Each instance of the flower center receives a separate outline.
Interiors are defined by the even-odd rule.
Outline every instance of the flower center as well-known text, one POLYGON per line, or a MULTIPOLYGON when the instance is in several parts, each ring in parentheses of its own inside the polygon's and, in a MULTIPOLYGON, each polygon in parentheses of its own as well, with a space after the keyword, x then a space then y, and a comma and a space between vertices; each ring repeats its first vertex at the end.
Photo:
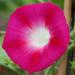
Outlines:
POLYGON ((48 44, 50 37, 51 37, 47 28, 43 27, 38 27, 40 28, 36 28, 36 29, 32 31, 31 35, 30 39, 31 37, 31 43, 34 47, 38 47, 39 48, 45 46, 47 44, 48 44))

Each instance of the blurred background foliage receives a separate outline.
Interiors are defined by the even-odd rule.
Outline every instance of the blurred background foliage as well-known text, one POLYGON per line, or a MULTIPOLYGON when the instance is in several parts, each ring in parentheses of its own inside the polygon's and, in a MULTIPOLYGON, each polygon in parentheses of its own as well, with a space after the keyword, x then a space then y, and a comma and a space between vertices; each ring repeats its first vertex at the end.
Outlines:
MULTIPOLYGON (((28 4, 41 2, 45 1, 49 1, 47 0, 0 0, 0 15, 1 17, 6 19, 7 18, 9 17, 10 13, 16 9, 18 7, 28 4)), ((64 0, 53 0, 51 1, 57 4, 62 8, 64 7, 64 0)))

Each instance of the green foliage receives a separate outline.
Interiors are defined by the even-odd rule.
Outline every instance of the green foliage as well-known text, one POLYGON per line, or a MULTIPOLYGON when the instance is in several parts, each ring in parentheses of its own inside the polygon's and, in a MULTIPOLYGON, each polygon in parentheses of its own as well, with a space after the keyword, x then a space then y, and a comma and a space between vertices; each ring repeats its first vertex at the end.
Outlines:
POLYGON ((74 23, 74 28, 72 32, 71 31, 71 36, 73 40, 74 45, 75 43, 75 25, 74 23))
POLYGON ((64 7, 64 0, 52 0, 53 3, 55 3, 63 9, 64 7))
MULTIPOLYGON (((0 16, 1 16, 6 19, 9 17, 10 13, 16 9, 16 8, 27 4, 36 3, 44 1, 48 2, 47 1, 49 0, 0 0, 0 16)), ((64 0, 52 0, 52 2, 57 4, 58 5, 62 8, 64 7, 64 0)))
POLYGON ((75 69, 75 61, 71 61, 73 62, 70 62, 71 65, 71 69, 75 69))

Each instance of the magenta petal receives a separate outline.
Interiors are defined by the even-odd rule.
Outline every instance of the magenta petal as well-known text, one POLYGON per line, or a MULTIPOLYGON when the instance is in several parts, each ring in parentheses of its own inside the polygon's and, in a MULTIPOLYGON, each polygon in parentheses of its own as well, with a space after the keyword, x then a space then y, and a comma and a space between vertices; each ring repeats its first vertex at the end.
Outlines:
POLYGON ((3 47, 11 59, 22 68, 25 70, 27 70, 29 72, 34 72, 39 71, 46 68, 51 65, 55 63, 64 53, 67 49, 70 39, 69 30, 69 28, 66 22, 63 11, 57 6, 51 3, 47 3, 49 2, 45 3, 41 3, 35 4, 24 6, 20 8, 16 9, 16 10, 10 17, 7 29, 3 43, 3 47), (40 41, 43 40, 44 37, 48 38, 45 34, 45 37, 44 35, 46 31, 42 30, 45 28, 47 29, 49 33, 49 39, 47 44, 43 46, 40 46, 40 48, 38 44, 36 48, 35 46, 37 40, 37 43, 39 41, 34 38, 36 37, 36 39, 38 36, 39 39, 41 35, 43 37, 40 41), (35 37, 33 36, 30 34, 34 34, 35 36, 35 37), (36 33, 39 35, 39 36, 36 35, 36 33), (37 31, 38 29, 38 33, 37 31), (43 35, 42 33, 43 31, 43 35))

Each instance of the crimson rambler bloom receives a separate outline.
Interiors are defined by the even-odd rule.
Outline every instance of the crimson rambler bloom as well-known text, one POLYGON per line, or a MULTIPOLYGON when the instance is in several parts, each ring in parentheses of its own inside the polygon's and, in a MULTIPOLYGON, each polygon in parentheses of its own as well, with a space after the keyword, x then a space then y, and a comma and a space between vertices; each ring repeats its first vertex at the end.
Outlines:
POLYGON ((34 4, 23 6, 19 8, 17 8, 15 12, 11 15, 9 20, 8 25, 5 36, 3 43, 3 47, 7 53, 10 58, 23 69, 29 72, 34 72, 39 71, 46 68, 51 65, 55 63, 64 53, 67 49, 70 40, 69 29, 69 28, 66 22, 63 11, 56 5, 52 4, 53 3, 45 2, 47 3, 42 3, 34 4))

